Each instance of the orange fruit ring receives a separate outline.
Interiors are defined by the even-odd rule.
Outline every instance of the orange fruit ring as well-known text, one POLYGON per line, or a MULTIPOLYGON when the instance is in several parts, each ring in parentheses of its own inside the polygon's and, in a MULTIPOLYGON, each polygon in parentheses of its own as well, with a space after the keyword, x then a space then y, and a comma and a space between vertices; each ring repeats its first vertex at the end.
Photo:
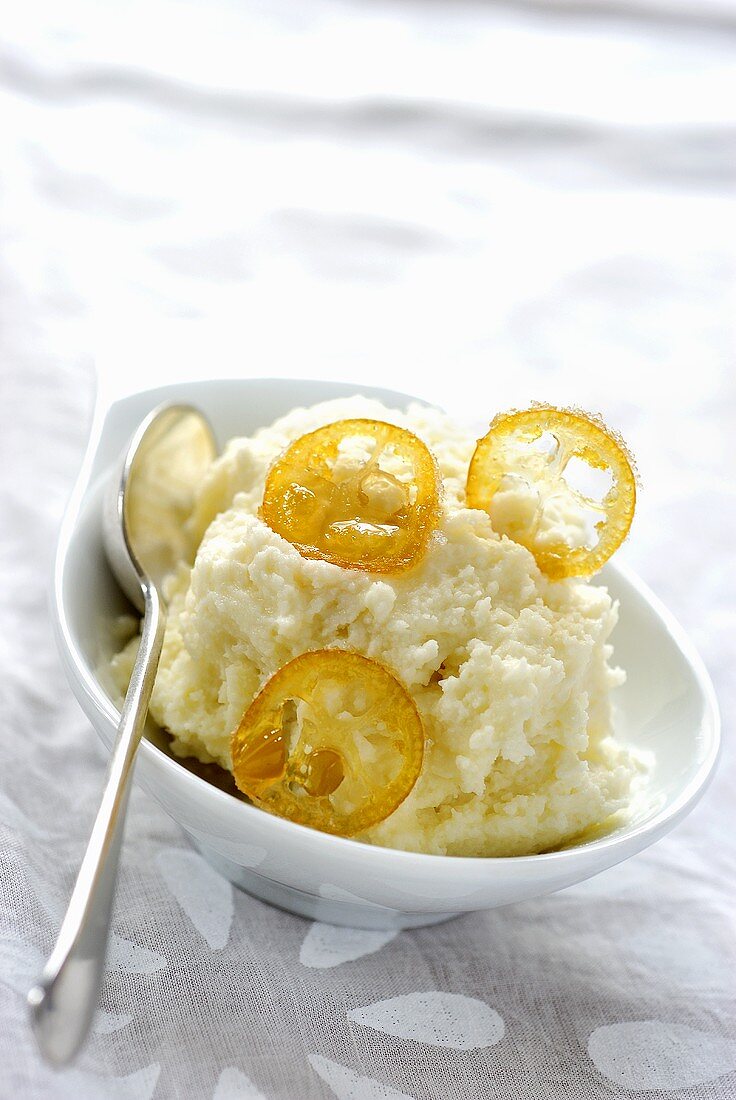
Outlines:
POLYGON ((497 530, 525 546, 533 553, 540 569, 552 579, 592 575, 614 554, 629 532, 636 504, 636 474, 624 442, 598 418, 583 412, 538 404, 526 410, 496 415, 487 434, 479 440, 469 466, 466 490, 466 505, 489 512, 497 530), (564 477, 572 459, 579 460, 592 470, 606 472, 611 483, 600 499, 576 488, 564 477), (516 486, 525 493, 526 509, 504 510, 504 494, 516 486), (592 516, 596 523, 583 537, 583 522, 554 525, 561 515, 592 516), (553 447, 545 452, 538 444, 546 434, 552 437, 553 447))
POLYGON ((325 560, 339 566, 376 573, 396 573, 409 568, 421 559, 439 519, 439 474, 433 456, 423 442, 408 430, 380 421, 357 419, 338 421, 307 434, 293 442, 271 467, 266 478, 261 514, 266 525, 293 544, 305 558, 325 560))
POLYGON ((424 748, 424 730, 415 702, 397 678, 381 664, 352 651, 325 649, 304 653, 285 665, 268 680, 245 712, 231 739, 233 773, 238 788, 264 810, 328 833, 351 836, 387 818, 410 793, 421 770, 424 748))

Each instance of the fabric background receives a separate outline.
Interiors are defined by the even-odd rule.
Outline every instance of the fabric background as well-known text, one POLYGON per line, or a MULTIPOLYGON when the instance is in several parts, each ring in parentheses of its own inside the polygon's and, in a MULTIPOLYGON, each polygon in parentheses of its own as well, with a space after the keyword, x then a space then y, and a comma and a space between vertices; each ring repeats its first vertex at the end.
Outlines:
POLYGON ((531 0, 495 4, 472 0, 179 0, 47 3, 29 0, 3 12, 1 43, 0 445, 2 452, 0 835, 0 1097, 33 1098, 396 1099, 681 1097, 685 1100, 725 1100, 736 1093, 733 788, 736 639, 733 308, 736 6, 731 0, 531 0), (58 523, 82 454, 93 399, 95 362, 103 391, 138 388, 185 373, 314 376, 394 385, 481 423, 499 408, 536 398, 601 409, 637 453, 645 487, 632 537, 622 552, 690 630, 715 679, 725 722, 725 749, 713 787, 687 821, 653 849, 581 886, 538 901, 395 936, 330 929, 269 909, 215 876, 152 801, 135 791, 130 808, 107 981, 93 1036, 75 1067, 56 1074, 40 1064, 29 1035, 23 996, 53 941, 94 814, 104 771, 104 755, 65 683, 51 637, 46 591, 58 523))

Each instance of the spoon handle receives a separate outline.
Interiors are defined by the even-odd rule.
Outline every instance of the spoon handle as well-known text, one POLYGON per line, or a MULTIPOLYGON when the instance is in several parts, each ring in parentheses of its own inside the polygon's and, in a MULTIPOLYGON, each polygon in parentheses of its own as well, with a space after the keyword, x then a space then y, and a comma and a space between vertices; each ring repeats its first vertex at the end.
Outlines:
POLYGON ((28 994, 33 1029, 42 1054, 53 1065, 60 1066, 69 1062, 82 1046, 94 1016, 103 976, 108 936, 117 875, 118 860, 135 753, 142 735, 163 641, 165 613, 155 585, 147 585, 144 590, 145 610, 141 640, 128 688, 108 769, 103 795, 87 847, 55 946, 38 982, 28 994))

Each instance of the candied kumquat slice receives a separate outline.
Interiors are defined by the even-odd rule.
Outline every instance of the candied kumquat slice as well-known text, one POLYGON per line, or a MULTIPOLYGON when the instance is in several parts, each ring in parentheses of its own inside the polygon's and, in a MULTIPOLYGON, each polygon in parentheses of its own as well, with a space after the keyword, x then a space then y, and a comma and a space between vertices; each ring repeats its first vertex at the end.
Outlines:
POLYGON ((439 518, 439 475, 435 461, 425 444, 409 431, 387 423, 365 419, 336 421, 294 441, 270 469, 266 479, 261 515, 270 528, 292 543, 304 557, 328 561, 339 566, 377 573, 395 573, 410 567, 422 557, 439 518))
POLYGON ((495 529, 531 550, 541 570, 553 579, 592 575, 612 556, 628 534, 636 505, 636 476, 624 443, 598 418, 582 412, 538 404, 527 410, 500 414, 491 423, 489 433, 478 442, 467 474, 466 505, 489 512, 495 529))
POLYGON ((423 725, 413 699, 396 677, 380 663, 351 651, 326 649, 307 652, 288 663, 269 679, 247 709, 231 740, 234 779, 239 789, 262 809, 325 832, 351 836, 387 818, 411 792, 421 769, 424 747, 423 725))

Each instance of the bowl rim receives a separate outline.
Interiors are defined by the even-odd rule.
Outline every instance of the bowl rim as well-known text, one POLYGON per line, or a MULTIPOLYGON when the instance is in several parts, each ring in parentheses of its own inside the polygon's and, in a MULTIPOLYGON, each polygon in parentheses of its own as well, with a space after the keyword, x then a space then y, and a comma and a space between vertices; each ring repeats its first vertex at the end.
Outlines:
MULTIPOLYGON (((608 562, 604 569, 618 575, 646 602, 664 626, 692 672, 704 705, 700 728, 708 737, 702 761, 681 791, 650 818, 608 836, 550 852, 511 856, 470 856, 442 855, 380 846, 342 836, 325 833, 267 812, 252 804, 237 799, 185 768, 144 737, 137 750, 153 770, 198 800, 212 801, 213 813, 218 810, 242 821, 243 841, 247 842, 251 816, 256 814, 262 827, 273 829, 276 834, 325 846, 325 853, 404 865, 409 861, 450 874, 502 865, 530 868, 542 864, 568 864, 584 853, 593 856, 650 836, 653 841, 684 816, 698 802, 713 775, 720 751, 720 716, 715 690, 705 665, 690 637, 664 604, 629 566, 608 562)), ((71 688, 93 725, 93 713, 116 729, 121 715, 87 665, 73 638, 64 601, 64 576, 72 539, 85 499, 93 487, 92 471, 107 415, 113 409, 151 395, 151 408, 162 401, 182 397, 194 387, 244 384, 328 387, 348 394, 387 395, 421 403, 421 398, 369 386, 316 379, 278 378, 205 379, 161 386, 132 393, 107 406, 99 403, 95 408, 86 453, 61 523, 53 568, 51 607, 56 641, 71 688)))

